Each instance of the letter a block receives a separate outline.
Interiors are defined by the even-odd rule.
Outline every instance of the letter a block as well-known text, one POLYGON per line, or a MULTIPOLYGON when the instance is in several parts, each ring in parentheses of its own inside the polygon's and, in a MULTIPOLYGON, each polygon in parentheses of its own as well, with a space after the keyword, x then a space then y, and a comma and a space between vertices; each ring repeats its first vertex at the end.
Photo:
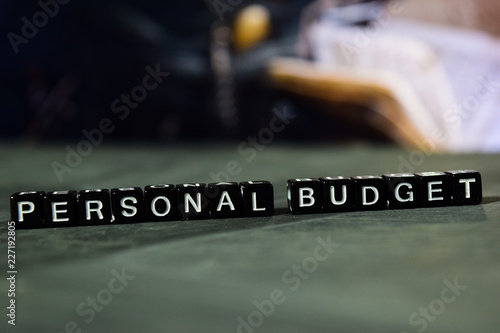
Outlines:
POLYGON ((150 185, 145 187, 144 192, 144 197, 146 212, 146 219, 151 222, 168 221, 176 220, 178 218, 177 199, 177 191, 175 185, 171 184, 162 184, 160 185, 150 185))
POLYGON ((388 188, 388 209, 396 209, 415 208, 420 206, 420 190, 418 178, 414 174, 408 173, 399 173, 395 174, 386 174, 382 176, 386 181, 388 188))
POLYGON ((53 192, 47 192, 44 197, 44 211, 45 227, 65 227, 78 225, 79 219, 77 197, 77 191, 55 191, 53 192))
POLYGON ((95 189, 91 190, 82 190, 78 193, 79 215, 79 225, 94 225, 107 224, 111 223, 112 219, 110 195, 108 189, 95 189))
POLYGON ((420 199, 421 207, 429 207, 450 206, 452 194, 451 189, 451 176, 443 172, 424 172, 422 173, 415 173, 420 183, 420 199))
POLYGON ((355 208, 360 211, 373 210, 382 210, 387 208, 387 194, 388 190, 386 181, 380 176, 357 176, 352 178, 354 182, 355 192, 355 208))
POLYGON ((453 205, 474 205, 482 203, 482 187, 481 176, 479 172, 475 170, 454 170, 445 172, 451 176, 452 194, 453 200, 453 205))
POLYGON ((335 212, 340 212, 353 211, 355 207, 354 182, 350 177, 337 176, 339 177, 323 177, 319 179, 322 187, 323 199, 323 207, 322 212, 326 213, 335 212))
POLYGON ((220 182, 218 183, 212 183, 208 184, 208 192, 210 199, 210 213, 212 218, 223 218, 240 217, 243 213, 243 204, 239 185, 235 182, 220 182))
POLYGON ((320 181, 316 178, 308 178, 304 179, 290 179, 287 183, 287 191, 288 205, 290 210, 293 214, 312 213, 317 213, 321 212, 322 206, 322 194, 320 181))
POLYGON ((274 212, 274 196, 273 185, 267 181, 248 181, 244 182, 240 182, 240 189, 242 194, 244 215, 248 217, 261 216, 271 216, 274 212))
POLYGON ((144 222, 144 209, 145 211, 143 196, 143 190, 139 187, 132 187, 130 188, 115 188, 111 189, 111 194, 112 210, 115 223, 133 223, 144 222))
POLYGON ((19 192, 12 194, 10 200, 11 220, 16 222, 16 229, 24 229, 39 228, 43 227, 43 204, 45 191, 31 191, 29 192, 19 192))
POLYGON ((178 210, 180 217, 184 220, 206 219, 210 217, 210 208, 209 199, 207 196, 207 188, 205 183, 188 183, 186 184, 180 184, 176 186, 177 190, 178 210))

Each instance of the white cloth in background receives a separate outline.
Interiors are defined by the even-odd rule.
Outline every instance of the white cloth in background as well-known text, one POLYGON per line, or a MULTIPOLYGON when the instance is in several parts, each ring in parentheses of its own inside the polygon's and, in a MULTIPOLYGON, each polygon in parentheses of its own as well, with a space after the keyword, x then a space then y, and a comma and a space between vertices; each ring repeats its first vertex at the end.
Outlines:
POLYGON ((410 101, 411 107, 405 109, 409 118, 423 135, 431 140, 437 140, 433 134, 437 129, 445 135, 436 143, 451 151, 462 152, 500 152, 500 146, 500 41, 484 33, 473 31, 391 18, 382 25, 376 22, 370 27, 339 26, 326 12, 323 17, 308 27, 306 35, 312 56, 318 62, 330 65, 343 71, 352 70, 354 75, 378 72, 386 77, 387 72, 398 78, 393 88, 400 91, 397 95, 410 101))

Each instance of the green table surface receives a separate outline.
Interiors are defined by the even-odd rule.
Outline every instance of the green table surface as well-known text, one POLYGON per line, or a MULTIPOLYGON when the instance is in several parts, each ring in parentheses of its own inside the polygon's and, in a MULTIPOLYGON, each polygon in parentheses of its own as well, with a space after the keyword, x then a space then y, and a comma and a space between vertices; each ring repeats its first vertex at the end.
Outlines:
POLYGON ((273 217, 200 220, 16 231, 16 326, 8 325, 6 314, 2 315, 1 331, 38 332, 395 332, 500 332, 500 155, 431 155, 385 147, 270 144, 254 155, 238 153, 238 143, 176 146, 128 145, 103 145, 96 148, 59 182, 51 166, 54 161, 64 163, 66 155, 65 144, 32 146, 4 143, 0 145, 0 210, 3 277, 0 281, 3 312, 7 313, 7 222, 10 218, 8 197, 16 191, 106 188, 167 183, 214 182, 210 174, 225 170, 229 161, 237 161, 240 167, 230 181, 268 180, 274 183, 276 212, 273 217), (442 171, 452 169, 477 169, 483 176, 483 205, 473 206, 291 216, 286 207, 286 180, 290 178, 374 174, 404 171, 442 171), (328 252, 320 246, 318 239, 336 244, 328 252), (121 282, 114 277, 123 273, 128 276, 121 282), (452 291, 448 284, 459 284, 459 289, 452 291), (91 307, 92 299, 96 299, 95 309, 91 307))

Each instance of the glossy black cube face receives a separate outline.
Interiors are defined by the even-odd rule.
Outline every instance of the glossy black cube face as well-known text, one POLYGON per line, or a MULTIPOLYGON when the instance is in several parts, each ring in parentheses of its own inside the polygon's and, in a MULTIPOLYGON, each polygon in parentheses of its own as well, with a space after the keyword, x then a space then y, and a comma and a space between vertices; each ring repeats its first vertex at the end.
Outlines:
POLYGON ((186 184, 180 184, 176 186, 177 190, 177 205, 180 218, 184 220, 206 219, 210 217, 210 202, 208 197, 206 184, 202 183, 188 183, 186 184))
POLYGON ((109 191, 106 189, 94 189, 90 190, 82 190, 78 192, 79 218, 79 225, 94 225, 109 224, 112 220, 111 203, 109 191))
POLYGON ((273 185, 267 181, 248 181, 240 183, 240 188, 243 200, 243 208, 244 216, 250 217, 255 216, 271 216, 274 212, 274 196, 273 185))
POLYGON ((210 214, 212 218, 224 218, 239 217, 243 215, 243 204, 239 185, 235 182, 220 182, 218 183, 212 183, 208 184, 208 194, 210 201, 210 214))
POLYGON ((380 176, 357 176, 352 178, 354 182, 355 194, 355 209, 360 211, 373 210, 382 210, 387 208, 388 189, 386 181, 380 176))
POLYGON ((46 227, 66 227, 79 225, 79 217, 77 197, 77 191, 55 191, 53 192, 47 192, 44 197, 44 221, 46 227))
POLYGON ((287 183, 287 192, 288 204, 290 212, 294 214, 315 213, 320 213, 323 205, 321 186, 320 181, 316 178, 306 178, 304 179, 290 179, 287 183))
POLYGON ((144 221, 145 211, 143 192, 141 188, 137 187, 132 187, 130 188, 115 188, 111 189, 111 194, 112 210, 114 219, 113 223, 136 223, 144 221))
POLYGON ((451 175, 441 172, 424 172, 415 174, 419 180, 420 194, 420 201, 421 207, 434 207, 447 206, 451 205, 452 192, 451 189, 451 175))
POLYGON ((406 173, 398 173, 394 174, 386 174, 382 176, 386 181, 388 189, 388 209, 396 209, 417 208, 420 204, 420 190, 418 178, 414 174, 406 173))
POLYGON ((482 203, 482 183, 481 176, 479 172, 475 170, 453 170, 445 172, 450 175, 451 179, 452 193, 452 205, 474 205, 482 203))
POLYGON ((16 229, 23 229, 40 228, 44 226, 44 198, 45 192, 41 191, 32 191, 30 192, 18 192, 11 195, 10 202, 11 220, 16 222, 16 229))
POLYGON ((322 187, 323 203, 322 212, 328 213, 333 212, 340 212, 353 211, 355 207, 354 182, 350 177, 336 176, 338 177, 325 177, 319 178, 322 187))
POLYGON ((144 193, 145 210, 146 220, 151 222, 170 221, 178 219, 177 198, 177 191, 175 185, 171 184, 162 184, 160 185, 150 185, 145 187, 144 193))

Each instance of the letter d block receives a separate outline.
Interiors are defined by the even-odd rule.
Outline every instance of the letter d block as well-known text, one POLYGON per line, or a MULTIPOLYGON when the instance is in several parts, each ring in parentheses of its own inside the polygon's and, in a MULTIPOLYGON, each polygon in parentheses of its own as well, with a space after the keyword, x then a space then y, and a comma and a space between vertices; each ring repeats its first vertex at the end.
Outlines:
POLYGON ((243 204, 239 185, 235 182, 220 182, 218 183, 212 183, 208 184, 208 193, 210 201, 210 213, 212 218, 223 218, 240 217, 243 213, 243 204))
POLYGON ((454 170, 453 171, 449 171, 445 172, 451 176, 452 192, 452 201, 453 205, 474 205, 482 203, 482 187, 481 176, 479 172, 475 170, 454 170))
POLYGON ((354 185, 353 180, 349 177, 337 176, 339 177, 323 177, 319 179, 321 184, 323 196, 323 207, 322 212, 327 213, 353 211, 355 207, 354 185))
POLYGON ((79 217, 79 225, 93 225, 110 224, 112 220, 111 206, 110 195, 108 189, 94 189, 90 190, 83 190, 78 193, 79 217))
POLYGON ((30 192, 18 192, 13 194, 10 198, 10 202, 11 220, 16 222, 16 229, 21 229, 40 228, 44 226, 43 223, 43 204, 45 191, 32 191, 30 192))
POLYGON ((243 199, 243 205, 244 215, 248 217, 265 216, 272 216, 274 212, 274 196, 273 185, 268 181, 246 181, 239 184, 243 199))
POLYGON ((307 178, 305 179, 290 179, 287 183, 287 191, 288 205, 290 210, 293 214, 314 213, 320 213, 323 205, 321 186, 320 181, 316 178, 307 178))
POLYGON ((178 219, 177 200, 177 191, 175 185, 169 184, 163 184, 159 185, 150 185, 145 187, 144 192, 144 196, 146 212, 146 220, 151 222, 170 221, 178 219))
POLYGON ((387 209, 388 188, 385 180, 380 176, 357 176, 352 178, 354 182, 355 194, 355 208, 360 211, 375 210, 380 210, 387 209))
POLYGON ((382 176, 387 183, 388 191, 388 202, 389 200, 388 209, 397 209, 416 208, 420 206, 420 191, 419 182, 416 176, 410 173, 399 173, 395 174, 386 174, 382 176))
POLYGON ((44 218, 46 227, 65 227, 78 225, 79 219, 77 196, 77 191, 55 191, 46 193, 44 197, 44 218))
POLYGON ((420 184, 420 199, 421 207, 432 207, 447 206, 451 205, 452 192, 451 189, 451 176, 442 172, 425 172, 416 174, 420 184))
POLYGON ((180 184, 176 186, 177 190, 177 203, 179 216, 184 220, 206 219, 210 217, 210 208, 209 199, 207 196, 207 188, 205 183, 188 183, 186 184, 180 184))
POLYGON ((144 222, 144 212, 145 210, 143 196, 143 190, 139 187, 133 187, 131 188, 115 188, 111 189, 111 194, 112 210, 115 223, 131 223, 144 222))

